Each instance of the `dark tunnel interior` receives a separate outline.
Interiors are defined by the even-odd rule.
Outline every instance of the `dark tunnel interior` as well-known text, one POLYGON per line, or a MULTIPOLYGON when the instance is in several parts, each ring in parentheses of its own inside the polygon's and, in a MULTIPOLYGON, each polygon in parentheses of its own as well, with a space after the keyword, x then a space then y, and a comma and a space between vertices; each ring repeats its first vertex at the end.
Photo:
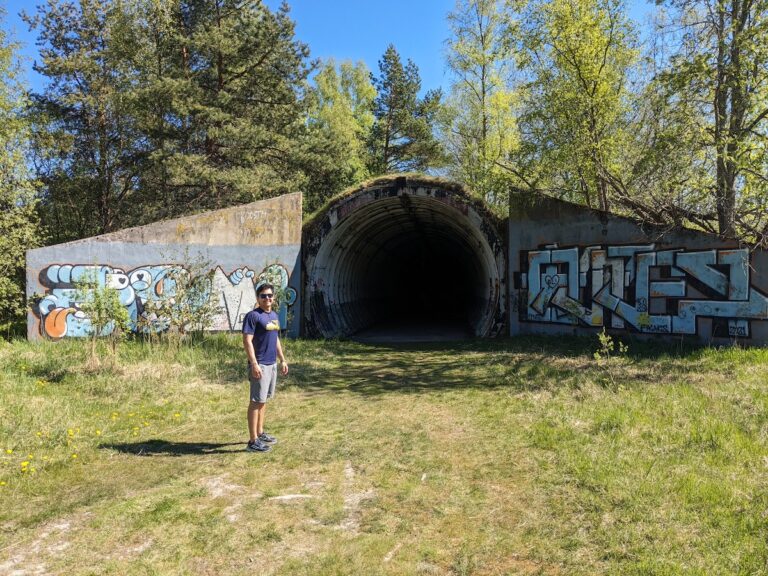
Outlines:
POLYGON ((376 201, 352 214, 326 237, 315 261, 314 277, 323 279, 322 301, 314 295, 315 312, 324 333, 372 340, 393 338, 442 340, 469 337, 479 333, 488 314, 493 274, 493 257, 477 228, 455 209, 432 199, 399 196, 376 201))
POLYGON ((372 312, 378 318, 389 320, 392 324, 440 325, 457 330, 471 330, 469 308, 473 307, 472 300, 478 295, 473 292, 473 277, 480 273, 472 263, 472 254, 458 242, 449 238, 439 241, 415 235, 397 242, 392 241, 370 265, 370 278, 372 282, 368 293, 378 295, 372 306, 372 312), (376 285, 381 286, 381 291, 376 291, 376 285))

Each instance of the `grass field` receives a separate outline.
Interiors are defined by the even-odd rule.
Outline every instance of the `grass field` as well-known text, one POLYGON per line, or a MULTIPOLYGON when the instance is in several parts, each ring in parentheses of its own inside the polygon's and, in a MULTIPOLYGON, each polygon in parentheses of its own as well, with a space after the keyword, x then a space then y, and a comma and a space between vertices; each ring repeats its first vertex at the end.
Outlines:
POLYGON ((269 454, 244 453, 247 382, 239 337, 218 336, 179 349, 133 342, 123 345, 116 365, 90 369, 82 342, 0 344, 0 574, 378 575, 603 574, 629 575, 716 574, 768 575, 768 350, 685 350, 673 345, 629 344, 629 353, 612 361, 595 361, 596 339, 519 339, 380 348, 347 342, 286 341, 291 368, 267 414, 268 429, 281 441, 269 454))

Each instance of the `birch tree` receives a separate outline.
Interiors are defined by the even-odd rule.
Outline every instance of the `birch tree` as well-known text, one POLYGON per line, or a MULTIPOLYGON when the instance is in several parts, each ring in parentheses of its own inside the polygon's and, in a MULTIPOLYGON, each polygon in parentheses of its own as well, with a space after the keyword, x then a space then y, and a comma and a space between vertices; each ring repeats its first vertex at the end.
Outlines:
POLYGON ((519 142, 515 114, 516 95, 512 87, 515 62, 511 39, 513 23, 510 13, 499 0, 458 0, 455 9, 447 16, 452 36, 446 41, 447 65, 452 77, 450 93, 442 115, 442 141, 449 159, 448 172, 453 178, 462 182, 492 205, 505 211, 511 179, 510 172, 517 169, 507 161, 519 142))
POLYGON ((709 209, 716 214, 716 231, 727 237, 737 236, 765 244, 768 239, 768 98, 768 0, 669 0, 664 2, 666 21, 660 20, 659 29, 672 55, 661 63, 664 69, 657 79, 664 88, 668 101, 687 105, 691 111, 686 132, 687 141, 708 160, 706 176, 695 184, 707 193, 701 203, 702 214, 709 209))
POLYGON ((523 111, 520 118, 522 146, 518 160, 525 172, 525 181, 532 187, 556 190, 570 199, 604 210, 611 208, 612 180, 624 170, 621 153, 628 133, 628 109, 631 96, 627 78, 638 55, 634 31, 619 0, 544 0, 529 4, 523 14, 523 67, 528 80, 523 111))
POLYGON ((372 110, 376 92, 370 80, 370 73, 363 62, 354 63, 345 61, 338 64, 332 59, 322 64, 314 79, 308 116, 308 159, 306 163, 309 180, 305 194, 304 206, 309 212, 317 209, 326 200, 343 189, 368 178, 370 161, 367 145, 375 119, 372 110))

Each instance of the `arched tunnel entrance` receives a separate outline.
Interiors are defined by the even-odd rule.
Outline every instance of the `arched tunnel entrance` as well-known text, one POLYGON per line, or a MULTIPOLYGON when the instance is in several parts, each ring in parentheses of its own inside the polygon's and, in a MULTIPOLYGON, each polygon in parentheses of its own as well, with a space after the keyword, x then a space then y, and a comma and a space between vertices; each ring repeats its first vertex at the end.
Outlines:
POLYGON ((498 334, 504 323, 505 256, 501 225, 496 217, 458 185, 428 178, 387 177, 376 181, 330 202, 323 211, 305 225, 303 246, 305 279, 305 333, 324 337, 377 335, 385 338, 401 336, 405 339, 441 339, 465 336, 492 336, 498 334))

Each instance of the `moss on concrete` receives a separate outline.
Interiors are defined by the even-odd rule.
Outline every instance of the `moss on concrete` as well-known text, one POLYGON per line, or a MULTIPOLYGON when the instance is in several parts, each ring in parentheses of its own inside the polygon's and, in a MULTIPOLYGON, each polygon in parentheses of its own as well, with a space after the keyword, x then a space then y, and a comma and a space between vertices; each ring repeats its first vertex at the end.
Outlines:
POLYGON ((458 182, 439 177, 418 173, 395 173, 375 177, 356 184, 344 190, 331 198, 319 209, 305 218, 303 226, 305 231, 310 230, 320 222, 332 208, 344 200, 366 190, 389 187, 397 184, 398 180, 404 180, 403 187, 409 187, 413 188, 422 187, 440 188, 453 193, 459 196, 481 214, 492 221, 501 230, 503 221, 482 199, 471 193, 469 189, 458 182))

